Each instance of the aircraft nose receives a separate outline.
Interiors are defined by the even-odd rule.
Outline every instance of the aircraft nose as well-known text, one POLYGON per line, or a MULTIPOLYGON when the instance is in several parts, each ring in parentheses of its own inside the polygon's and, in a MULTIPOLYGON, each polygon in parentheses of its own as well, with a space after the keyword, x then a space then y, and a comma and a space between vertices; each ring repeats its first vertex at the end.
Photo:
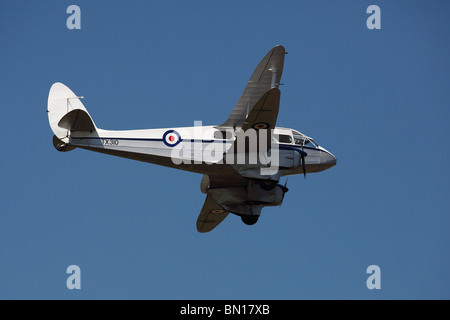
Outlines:
POLYGON ((320 157, 320 164, 322 165, 326 165, 328 169, 329 168, 332 167, 335 165, 336 165, 337 161, 336 157, 332 154, 328 152, 326 152, 322 151, 320 157))

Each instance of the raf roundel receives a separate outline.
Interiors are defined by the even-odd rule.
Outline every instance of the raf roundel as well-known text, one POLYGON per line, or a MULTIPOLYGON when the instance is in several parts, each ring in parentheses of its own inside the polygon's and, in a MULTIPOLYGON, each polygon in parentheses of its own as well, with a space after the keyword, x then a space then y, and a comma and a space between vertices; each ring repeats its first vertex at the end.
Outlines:
POLYGON ((210 213, 217 214, 221 214, 225 212, 224 210, 220 209, 214 209, 210 211, 210 213))
POLYGON ((181 142, 181 137, 179 133, 177 131, 173 130, 169 130, 165 132, 162 139, 165 145, 170 146, 168 147, 173 147, 177 145, 181 142))
POLYGON ((264 129, 268 129, 270 128, 270 124, 269 124, 265 122, 257 122, 259 123, 255 123, 252 127, 257 130, 264 129))

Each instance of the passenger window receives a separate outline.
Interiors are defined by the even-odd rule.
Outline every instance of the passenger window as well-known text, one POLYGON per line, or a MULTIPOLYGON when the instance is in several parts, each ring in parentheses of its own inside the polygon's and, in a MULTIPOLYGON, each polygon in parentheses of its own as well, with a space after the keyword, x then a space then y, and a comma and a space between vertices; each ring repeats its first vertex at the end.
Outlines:
POLYGON ((292 139, 291 136, 287 135, 279 135, 279 142, 282 143, 290 143, 288 144, 292 143, 292 139))

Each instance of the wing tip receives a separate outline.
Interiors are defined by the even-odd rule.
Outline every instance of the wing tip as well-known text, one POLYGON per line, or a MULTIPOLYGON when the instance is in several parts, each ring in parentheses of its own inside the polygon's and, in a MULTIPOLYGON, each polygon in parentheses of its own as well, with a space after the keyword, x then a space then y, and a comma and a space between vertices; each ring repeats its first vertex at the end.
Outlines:
POLYGON ((279 45, 274 46, 272 50, 274 50, 283 51, 285 54, 286 50, 285 47, 283 45, 279 44, 279 45))

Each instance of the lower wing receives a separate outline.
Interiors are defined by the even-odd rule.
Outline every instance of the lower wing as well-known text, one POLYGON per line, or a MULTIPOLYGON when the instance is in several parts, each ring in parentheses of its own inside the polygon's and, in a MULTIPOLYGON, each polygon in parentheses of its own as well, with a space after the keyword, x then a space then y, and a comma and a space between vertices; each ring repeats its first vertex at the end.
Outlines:
POLYGON ((220 207, 212 197, 208 195, 206 199, 203 207, 199 216, 197 220, 197 230, 201 233, 205 233, 211 231, 225 219, 229 212, 220 207))

